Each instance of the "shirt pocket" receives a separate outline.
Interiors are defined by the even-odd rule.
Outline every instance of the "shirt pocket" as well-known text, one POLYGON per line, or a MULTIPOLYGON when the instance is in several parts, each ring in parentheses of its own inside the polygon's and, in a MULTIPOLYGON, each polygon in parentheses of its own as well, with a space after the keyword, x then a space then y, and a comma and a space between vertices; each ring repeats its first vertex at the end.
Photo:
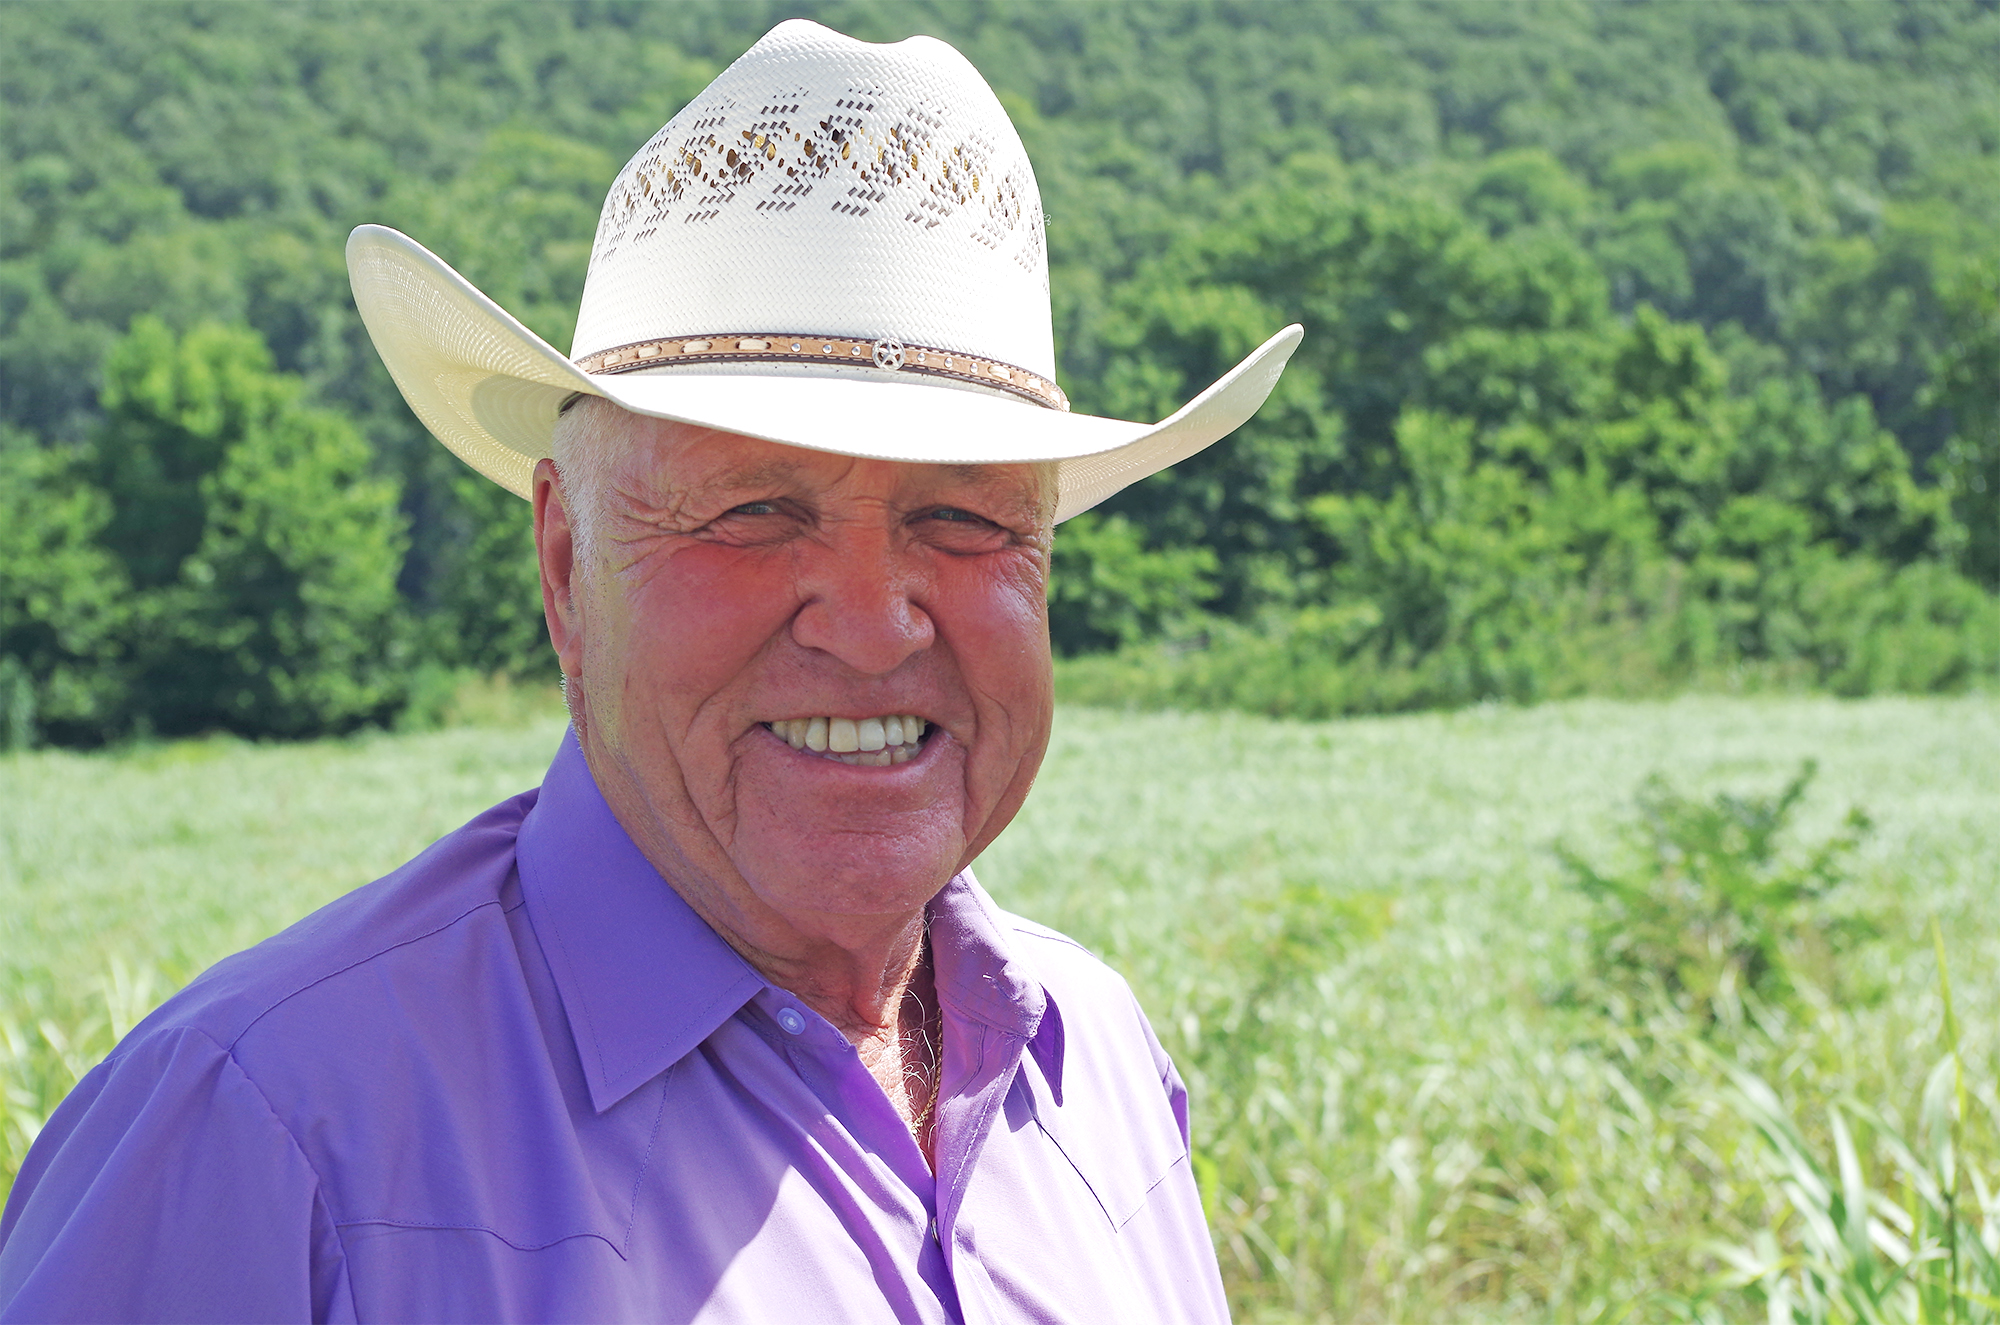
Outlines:
POLYGON ((1071 1081, 1059 1106, 1038 1072, 1030 1072, 1035 1123, 1091 1191, 1114 1229, 1121 1229, 1144 1208, 1155 1191, 1189 1158, 1166 1089, 1149 1057, 1125 1065, 1121 1088, 1104 1091, 1102 1079, 1088 1083, 1098 1089, 1076 1089, 1085 1082, 1071 1081))

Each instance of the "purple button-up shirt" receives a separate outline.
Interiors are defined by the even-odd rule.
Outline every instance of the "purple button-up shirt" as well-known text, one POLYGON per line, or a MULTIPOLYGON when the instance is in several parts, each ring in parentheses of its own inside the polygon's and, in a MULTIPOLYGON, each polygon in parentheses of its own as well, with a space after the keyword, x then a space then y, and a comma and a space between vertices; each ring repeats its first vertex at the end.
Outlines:
POLYGON ((0 1318, 9 1321, 994 1321, 1155 1322, 1227 1320, 1222 1289, 1189 1164, 1184 1089, 1124 982, 1067 938, 999 910, 968 873, 930 904, 935 981, 945 1029, 934 1172, 852 1046, 814 1010, 757 974, 666 885, 609 812, 571 736, 540 787, 489 810, 404 867, 208 971, 136 1028, 56 1111, 28 1157, 0 1223, 0 1318))

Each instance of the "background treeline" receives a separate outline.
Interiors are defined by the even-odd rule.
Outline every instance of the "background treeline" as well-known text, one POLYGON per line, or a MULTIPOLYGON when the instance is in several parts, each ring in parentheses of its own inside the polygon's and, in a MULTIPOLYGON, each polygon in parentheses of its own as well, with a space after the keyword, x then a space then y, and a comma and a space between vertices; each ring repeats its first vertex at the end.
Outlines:
POLYGON ((801 13, 871 41, 928 31, 957 43, 1002 93, 1036 159, 1044 192, 1065 385, 1082 410, 1157 418, 1286 320, 1305 322, 1308 341, 1273 403, 1234 439, 1065 527, 1052 598, 1071 695, 1312 714, 1704 684, 1822 685, 1843 692, 1961 687, 2000 672, 2000 8, 1994 4, 1285 4, 6 5, 0 27, 0 743, 94 742, 150 730, 296 734, 429 714, 460 672, 548 675, 523 505, 457 465, 407 415, 350 307, 340 245, 354 223, 384 221, 416 235, 558 346, 567 346, 599 201, 625 156, 772 22, 801 13))

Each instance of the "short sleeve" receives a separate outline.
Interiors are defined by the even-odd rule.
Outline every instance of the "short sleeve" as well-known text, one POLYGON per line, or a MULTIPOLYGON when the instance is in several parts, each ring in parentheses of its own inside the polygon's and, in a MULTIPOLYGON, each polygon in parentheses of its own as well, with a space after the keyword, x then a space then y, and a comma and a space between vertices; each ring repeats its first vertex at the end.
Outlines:
POLYGON ((225 1048, 197 1030, 170 1027, 143 1033, 85 1078, 52 1116, 28 1156, 0 1223, 0 1322, 55 1321, 302 1321, 352 1318, 339 1242, 313 1169, 262 1093, 225 1048))
POLYGON ((1161 1085, 1176 1121, 1184 1150, 1191 1153, 1191 1134, 1188 1091, 1170 1056, 1161 1044, 1148 1019, 1134 996, 1133 1009, 1141 1027, 1154 1064, 1160 1075, 1161 1085))

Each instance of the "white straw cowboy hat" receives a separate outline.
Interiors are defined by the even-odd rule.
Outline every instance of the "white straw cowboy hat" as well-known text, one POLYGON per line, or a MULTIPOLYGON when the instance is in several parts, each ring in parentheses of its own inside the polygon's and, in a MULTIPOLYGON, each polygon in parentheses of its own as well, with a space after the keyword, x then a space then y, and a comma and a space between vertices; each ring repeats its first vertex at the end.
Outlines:
POLYGON ((781 23, 721 74, 632 158, 613 184, 600 217, 570 357, 560 354, 414 240, 384 226, 360 226, 346 249, 355 301, 377 349, 412 409, 443 444, 486 476, 526 497, 536 459, 548 455, 559 410, 575 394, 600 396, 639 413, 821 451, 901 461, 964 463, 1058 462, 1060 520, 1225 437, 1263 404, 1303 332, 1288 326, 1182 409, 1156 425, 1074 414, 1056 383, 1042 211, 1027 153, 993 92, 956 49, 924 36, 885 46, 858 42, 804 20, 781 23))

